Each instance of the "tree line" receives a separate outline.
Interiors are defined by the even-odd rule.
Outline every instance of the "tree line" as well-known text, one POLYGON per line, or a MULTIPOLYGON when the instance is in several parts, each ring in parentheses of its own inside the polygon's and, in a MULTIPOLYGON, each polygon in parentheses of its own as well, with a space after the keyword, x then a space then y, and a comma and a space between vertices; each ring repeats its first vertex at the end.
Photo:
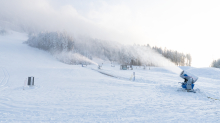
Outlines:
POLYGON ((89 62, 81 60, 85 58, 78 58, 81 56, 91 60, 94 58, 99 58, 105 60, 113 61, 121 64, 138 65, 142 65, 157 66, 155 63, 148 59, 142 58, 150 55, 150 49, 155 51, 167 58, 174 63, 179 66, 190 66, 192 59, 190 54, 185 54, 170 50, 166 49, 159 48, 155 46, 150 48, 150 45, 124 45, 117 42, 108 41, 96 39, 94 39, 84 36, 77 37, 73 37, 64 32, 42 32, 37 34, 29 34, 29 38, 25 43, 29 45, 40 49, 45 50, 56 56, 60 56, 57 59, 65 63, 72 64, 89 64, 89 62), (146 53, 148 55, 142 55, 146 53), (61 55, 62 53, 62 57, 60 57, 61 55))
POLYGON ((216 59, 218 60, 213 60, 211 64, 211 67, 220 68, 220 59, 216 59))
POLYGON ((165 48, 163 49, 155 46, 151 48, 157 51, 157 52, 161 54, 165 57, 169 59, 178 66, 191 66, 192 58, 190 54, 187 54, 181 53, 177 51, 170 50, 165 48))

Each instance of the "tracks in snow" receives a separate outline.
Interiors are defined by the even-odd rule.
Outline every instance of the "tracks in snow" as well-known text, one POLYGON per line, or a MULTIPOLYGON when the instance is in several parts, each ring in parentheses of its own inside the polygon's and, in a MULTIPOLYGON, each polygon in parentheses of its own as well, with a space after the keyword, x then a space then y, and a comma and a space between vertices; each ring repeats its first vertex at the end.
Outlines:
POLYGON ((115 78, 119 79, 128 80, 130 81, 130 79, 125 77, 118 76, 111 74, 108 73, 103 71, 97 70, 92 68, 90 69, 98 72, 104 75, 115 78))
POLYGON ((1 69, 3 73, 4 76, 0 83, 0 90, 2 90, 6 88, 8 87, 5 85, 7 85, 9 81, 10 75, 7 70, 6 68, 2 67, 1 68, 1 69))

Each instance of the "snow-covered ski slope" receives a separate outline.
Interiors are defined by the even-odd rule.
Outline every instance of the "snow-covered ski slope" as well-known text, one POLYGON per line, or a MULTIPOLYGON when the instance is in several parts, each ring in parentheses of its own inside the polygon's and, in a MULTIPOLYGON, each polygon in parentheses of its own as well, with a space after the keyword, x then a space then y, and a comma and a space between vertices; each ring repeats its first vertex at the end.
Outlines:
POLYGON ((108 63, 104 61, 101 71, 112 75, 119 78, 115 78, 98 73, 96 65, 91 65, 84 67, 77 65, 69 65, 61 63, 48 53, 38 49, 30 47, 23 43, 27 38, 26 34, 16 32, 12 32, 8 34, 0 37, 0 122, 6 123, 11 122, 29 122, 33 123, 46 122, 105 122, 160 122, 160 123, 169 122, 220 122, 220 100, 215 100, 220 98, 220 70, 213 68, 203 68, 181 67, 200 77, 196 83, 195 88, 201 90, 196 93, 192 93, 181 91, 177 91, 181 88, 178 82, 184 81, 179 76, 162 68, 154 67, 145 69, 137 67, 132 70, 119 70, 119 65, 113 67, 108 63), (35 86, 23 88, 24 82, 28 76, 35 76, 35 86), (136 75, 136 81, 129 80, 134 71, 136 75))

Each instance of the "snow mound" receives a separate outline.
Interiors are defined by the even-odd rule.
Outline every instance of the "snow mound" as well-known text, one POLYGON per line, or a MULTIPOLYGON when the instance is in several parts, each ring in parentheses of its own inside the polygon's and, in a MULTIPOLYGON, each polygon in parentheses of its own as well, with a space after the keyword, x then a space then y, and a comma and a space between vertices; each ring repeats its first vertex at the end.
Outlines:
POLYGON ((212 68, 208 67, 206 68, 194 68, 187 70, 188 72, 192 73, 197 76, 200 77, 202 77, 214 79, 220 79, 220 69, 216 68, 212 68))
POLYGON ((187 71, 191 69, 196 69, 194 67, 188 66, 181 66, 179 67, 183 70, 186 70, 187 71))

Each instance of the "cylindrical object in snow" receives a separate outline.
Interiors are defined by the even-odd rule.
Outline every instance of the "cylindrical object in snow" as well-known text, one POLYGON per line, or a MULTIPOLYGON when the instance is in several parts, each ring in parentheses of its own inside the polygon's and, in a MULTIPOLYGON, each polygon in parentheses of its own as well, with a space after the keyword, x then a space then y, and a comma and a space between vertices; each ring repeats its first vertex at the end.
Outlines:
POLYGON ((34 77, 32 76, 30 77, 28 77, 28 85, 30 86, 34 85, 34 77))

